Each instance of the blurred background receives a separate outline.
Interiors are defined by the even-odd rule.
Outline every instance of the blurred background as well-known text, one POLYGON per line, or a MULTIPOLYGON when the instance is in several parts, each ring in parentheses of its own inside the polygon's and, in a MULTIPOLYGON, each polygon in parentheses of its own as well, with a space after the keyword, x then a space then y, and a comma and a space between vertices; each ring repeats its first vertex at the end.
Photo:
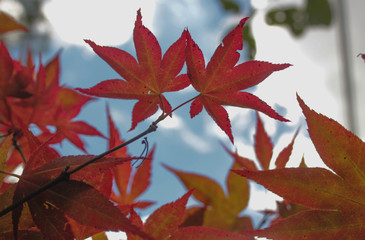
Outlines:
MULTIPOLYGON (((365 1, 361 0, 342 1, 337 0, 148 0, 124 1, 120 0, 0 0, 0 10, 11 15, 29 28, 29 33, 10 33, 3 36, 14 57, 24 55, 29 46, 36 57, 41 52, 43 61, 47 61, 61 50, 61 83, 70 87, 88 88, 101 81, 120 77, 84 43, 83 39, 90 39, 100 45, 115 46, 124 50, 135 56, 132 35, 137 10, 141 8, 144 25, 152 31, 158 40, 164 53, 169 46, 177 40, 184 28, 188 28, 193 38, 202 50, 207 62, 222 39, 244 17, 250 17, 244 31, 245 41, 239 62, 254 59, 276 63, 291 63, 292 67, 273 74, 258 86, 249 90, 292 122, 282 123, 261 114, 266 129, 274 142, 274 158, 291 140, 298 127, 302 126, 295 143, 289 166, 298 166, 303 156, 308 166, 323 166, 308 137, 303 116, 296 100, 296 92, 314 110, 334 119, 363 139, 365 138, 365 109, 362 104, 365 98, 362 93, 365 88, 365 62, 356 56, 360 53, 365 53, 364 15, 365 1)), ((253 140, 256 119, 254 111, 228 107, 235 143, 234 147, 226 135, 218 128, 205 112, 191 120, 189 116, 189 106, 185 106, 175 113, 173 118, 161 122, 158 131, 148 136, 149 144, 157 146, 153 164, 151 186, 141 199, 156 201, 155 205, 141 213, 146 216, 162 204, 173 201, 182 196, 186 191, 176 177, 162 167, 161 163, 182 170, 210 176, 224 186, 226 175, 232 163, 232 159, 222 148, 222 144, 248 158, 255 159, 253 140)), ((145 130, 158 114, 139 124, 134 131, 128 132, 131 125, 131 112, 135 101, 123 100, 99 99, 88 104, 78 118, 88 122, 107 136, 106 102, 110 107, 112 116, 122 136, 126 140, 145 130)), ((257 214, 258 222, 260 217, 256 210, 273 209, 277 198, 257 185, 251 184, 253 192, 249 205, 243 214, 257 214)), ((85 137, 88 153, 97 154, 106 150, 106 141, 99 138, 85 137)), ((190 87, 180 92, 166 95, 173 107, 195 95, 194 90, 190 87)), ((63 155, 83 154, 66 140, 58 148, 63 155)), ((139 155, 144 146, 138 142, 127 147, 130 155, 139 155)), ((188 204, 196 203, 191 199, 188 204)))

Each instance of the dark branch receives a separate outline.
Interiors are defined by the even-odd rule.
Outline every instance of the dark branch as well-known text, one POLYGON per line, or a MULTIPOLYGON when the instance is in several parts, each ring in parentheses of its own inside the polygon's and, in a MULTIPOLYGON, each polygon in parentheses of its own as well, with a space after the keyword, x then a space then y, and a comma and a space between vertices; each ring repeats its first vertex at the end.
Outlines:
POLYGON ((10 206, 4 209, 0 213, 0 217, 5 215, 19 206, 52 187, 61 182, 69 180, 70 176, 74 173, 89 165, 111 153, 132 143, 148 134, 157 130, 157 121, 151 124, 148 129, 143 132, 135 137, 101 154, 96 156, 83 164, 68 172, 69 167, 68 166, 61 172, 59 176, 52 180, 35 191, 26 196, 22 199, 14 203, 10 206))

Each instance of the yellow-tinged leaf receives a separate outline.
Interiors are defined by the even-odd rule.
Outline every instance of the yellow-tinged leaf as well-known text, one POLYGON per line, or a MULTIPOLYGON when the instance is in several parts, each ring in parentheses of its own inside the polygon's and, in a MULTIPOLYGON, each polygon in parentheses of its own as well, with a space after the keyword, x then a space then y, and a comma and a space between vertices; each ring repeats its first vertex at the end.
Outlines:
POLYGON ((305 210, 291 216, 278 220, 272 225, 265 229, 245 232, 252 235, 276 239, 356 239, 365 239, 365 166, 363 157, 365 156, 365 143, 352 133, 335 121, 310 109, 298 95, 298 101, 306 118, 310 137, 323 161, 331 169, 319 168, 308 168, 302 163, 302 167, 296 168, 285 168, 263 171, 241 170, 233 170, 237 173, 245 177, 256 181, 275 193, 281 196, 292 204, 300 204, 314 209, 305 210))
POLYGON ((99 233, 98 233, 93 236, 92 235, 92 240, 108 240, 107 236, 106 236, 105 232, 101 232, 99 233))
MULTIPOLYGON (((12 144, 12 135, 8 135, 10 136, 5 137, 1 143, 0 144, 0 170, 4 170, 6 165, 6 162, 8 155, 9 150, 12 144)), ((4 174, 0 173, 0 188, 1 188, 3 181, 3 180, 5 176, 4 174)))
POLYGON ((346 129, 334 120, 327 117, 321 114, 319 114, 307 107, 302 99, 298 96, 298 101, 306 118, 308 129, 311 139, 324 163, 346 181, 351 182, 351 185, 361 185, 365 186, 365 166, 364 162, 365 150, 365 144, 361 139, 346 129))
MULTIPOLYGON (((233 214, 237 215, 247 206, 249 198, 249 186, 247 180, 230 171, 227 177, 226 184, 227 184, 228 194, 228 200, 230 208, 230 210, 233 214)), ((240 169, 240 165, 236 162, 232 165, 232 169, 240 169)))
POLYGON ((164 165, 167 169, 175 174, 180 179, 187 189, 195 189, 193 196, 199 201, 207 205, 221 205, 225 200, 226 202, 226 197, 220 185, 216 182, 210 178, 196 174, 192 173, 188 173, 181 171, 179 171, 165 165, 164 165))
POLYGON ((7 14, 3 12, 0 11, 0 34, 2 34, 10 31, 19 30, 28 31, 26 27, 23 25, 19 23, 13 18, 7 14))

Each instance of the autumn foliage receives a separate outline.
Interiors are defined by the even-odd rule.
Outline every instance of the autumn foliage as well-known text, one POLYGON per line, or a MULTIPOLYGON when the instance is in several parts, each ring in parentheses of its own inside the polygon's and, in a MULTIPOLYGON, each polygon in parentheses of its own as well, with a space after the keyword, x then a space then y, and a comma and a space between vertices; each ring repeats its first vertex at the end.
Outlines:
MULTIPOLYGON (((306 119, 309 135, 321 158, 328 168, 308 168, 303 161, 298 168, 286 168, 300 128, 294 133, 291 142, 273 159, 273 145, 259 114, 263 114, 280 121, 288 121, 262 100, 245 90, 262 82, 275 72, 286 69, 291 64, 277 64, 254 60, 238 64, 243 43, 243 31, 247 18, 242 19, 238 24, 222 41, 206 65, 201 49, 186 28, 180 36, 163 54, 155 36, 143 25, 141 11, 138 9, 133 36, 137 59, 127 52, 117 48, 98 45, 91 40, 85 40, 95 53, 119 74, 121 78, 103 81, 88 89, 81 88, 73 89, 59 84, 60 58, 59 54, 45 64, 33 62, 32 51, 28 50, 26 62, 12 58, 5 44, 0 40, 0 210, 5 210, 10 206, 26 198, 25 202, 14 206, 0 217, 0 239, 84 239, 92 236, 96 239, 102 239, 104 231, 123 231, 131 239, 252 239, 256 236, 278 239, 361 239, 365 237, 365 165, 362 158, 365 154, 365 144, 356 136, 335 121, 315 112, 297 95, 298 102, 306 119), (137 210, 147 208, 155 202, 139 200, 139 196, 149 188, 151 173, 151 166, 157 147, 149 148, 146 141, 146 156, 130 156, 125 147, 99 157, 87 154, 81 135, 98 136, 108 142, 108 150, 125 143, 113 122, 108 106, 106 114, 109 130, 106 136, 86 122, 75 119, 86 104, 95 101, 97 97, 137 100, 132 112, 131 129, 160 110, 161 114, 153 123, 153 132, 160 121, 172 116, 183 105, 190 104, 190 118, 196 117, 204 109, 234 144, 229 116, 224 106, 231 106, 256 110, 256 132, 253 137, 256 160, 249 159, 231 150, 231 146, 221 146, 232 159, 231 171, 227 172, 225 191, 217 182, 208 176, 186 172, 164 165, 165 169, 177 177, 186 188, 186 193, 175 201, 161 206, 143 221, 137 210), (243 216, 242 212, 247 206, 250 194, 249 180, 255 181, 283 198, 278 204, 277 210, 264 213, 273 219, 268 227, 254 226, 251 216, 243 216), (197 94, 174 108, 163 94, 181 90, 191 85, 197 94), (86 154, 76 156, 62 156, 52 147, 66 139, 86 154), (55 180, 60 181, 29 198, 28 195, 55 180), (25 167, 20 176, 11 172, 21 164, 25 167), (187 207, 189 197, 193 197, 201 204, 187 207), (18 177, 18 183, 10 183, 5 179, 7 175, 18 177), (35 127, 40 130, 36 135, 31 129, 35 127), (187 73, 181 73, 185 63, 187 68, 187 73), (91 160, 86 167, 78 167, 91 160)), ((5 14, 0 12, 0 33, 27 29, 5 14)))

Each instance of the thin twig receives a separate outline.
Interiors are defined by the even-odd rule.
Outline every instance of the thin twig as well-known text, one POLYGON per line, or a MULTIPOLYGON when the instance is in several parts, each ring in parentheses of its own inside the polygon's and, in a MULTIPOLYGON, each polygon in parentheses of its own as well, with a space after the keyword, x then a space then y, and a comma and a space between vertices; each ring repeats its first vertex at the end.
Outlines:
POLYGON ((140 167, 143 163, 146 158, 147 158, 149 150, 149 144, 146 136, 142 142, 145 146, 139 158, 134 161, 131 165, 132 166, 133 166, 141 159, 142 159, 141 163, 136 166, 136 168, 140 167))
POLYGON ((263 217, 257 227, 257 229, 261 229, 264 225, 265 223, 266 225, 266 221, 267 222, 270 215, 270 214, 265 212, 263 217))

